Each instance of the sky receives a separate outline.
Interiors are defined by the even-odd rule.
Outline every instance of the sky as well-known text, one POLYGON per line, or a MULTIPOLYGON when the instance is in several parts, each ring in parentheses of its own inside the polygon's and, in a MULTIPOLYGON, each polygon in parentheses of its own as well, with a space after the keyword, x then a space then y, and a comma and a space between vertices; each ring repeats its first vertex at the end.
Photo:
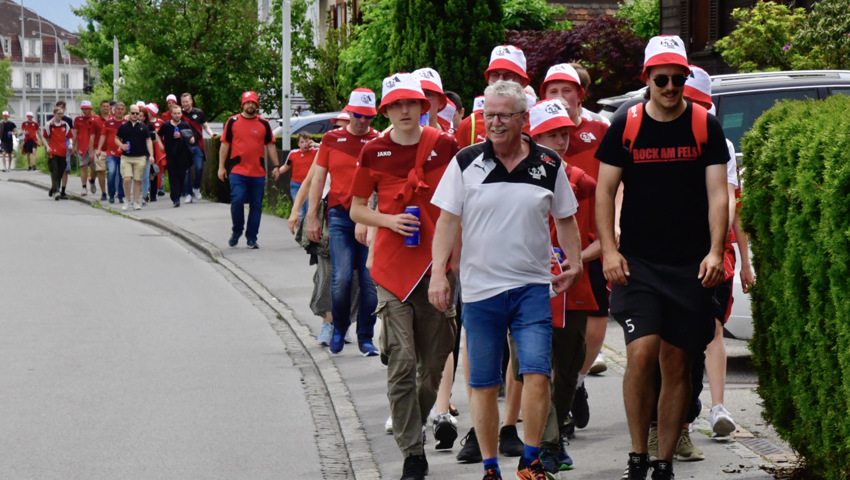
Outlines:
POLYGON ((85 0, 14 0, 19 3, 23 1, 25 7, 35 12, 47 20, 71 32, 78 32, 79 26, 83 25, 83 20, 73 14, 71 10, 72 6, 76 8, 85 3, 85 0))

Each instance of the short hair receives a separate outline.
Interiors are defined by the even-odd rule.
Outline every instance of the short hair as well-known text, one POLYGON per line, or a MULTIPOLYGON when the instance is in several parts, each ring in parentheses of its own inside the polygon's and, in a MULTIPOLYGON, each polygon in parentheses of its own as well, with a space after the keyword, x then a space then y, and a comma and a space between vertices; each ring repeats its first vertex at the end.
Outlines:
POLYGON ((456 92, 450 91, 444 91, 445 95, 452 101, 457 109, 463 108, 462 107, 462 102, 460 97, 456 92))
POLYGON ((60 113, 60 112, 64 113, 64 109, 62 107, 58 106, 56 106, 53 111, 53 114, 60 113))
POLYGON ((182 111, 182 107, 178 104, 177 105, 176 103, 171 105, 170 110, 173 110, 175 108, 182 111))
POLYGON ((58 107, 66 107, 66 102, 63 100, 58 100, 55 105, 58 107))
POLYGON ((590 75, 587 70, 584 66, 577 62, 571 62, 570 64, 576 71, 579 77, 580 82, 583 90, 587 91, 590 85, 591 81, 590 75))
POLYGON ((104 99, 105 100, 101 100, 100 105, 103 105, 105 103, 110 104, 111 102, 110 100, 104 99))
POLYGON ((309 140, 313 141, 312 140, 311 134, 305 131, 303 131, 298 133, 298 138, 299 140, 303 138, 309 140))
POLYGON ((514 100, 516 105, 517 112, 526 112, 528 108, 528 100, 525 92, 520 84, 512 81, 499 80, 493 84, 487 87, 484 92, 485 97, 494 96, 501 96, 515 99, 514 100))
POLYGON ((116 102, 113 106, 117 107, 120 106, 123 108, 126 108, 126 105, 122 102, 118 101, 120 102, 116 102))

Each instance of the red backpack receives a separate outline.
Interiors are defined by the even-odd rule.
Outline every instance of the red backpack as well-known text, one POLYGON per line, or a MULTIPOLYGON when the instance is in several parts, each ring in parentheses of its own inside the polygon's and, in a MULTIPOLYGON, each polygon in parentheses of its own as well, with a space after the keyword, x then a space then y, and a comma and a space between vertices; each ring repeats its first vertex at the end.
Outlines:
MULTIPOLYGON (((644 107, 644 103, 638 103, 629 108, 627 112, 627 118, 622 140, 623 145, 628 149, 629 153, 633 151, 634 142, 638 134, 641 125, 644 107)), ((692 129, 697 145, 699 155, 702 155, 702 147, 708 143, 707 120, 708 111, 703 107, 693 103, 692 124, 692 129)))

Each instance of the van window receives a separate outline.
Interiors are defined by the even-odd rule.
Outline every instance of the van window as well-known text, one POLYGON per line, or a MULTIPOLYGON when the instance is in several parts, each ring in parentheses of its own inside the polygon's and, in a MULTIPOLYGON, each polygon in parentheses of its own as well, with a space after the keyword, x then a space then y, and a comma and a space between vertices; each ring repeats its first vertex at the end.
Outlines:
POLYGON ((726 136, 735 146, 736 151, 741 152, 740 139, 745 132, 751 129, 754 123, 762 113, 770 108, 779 100, 787 99, 796 100, 801 100, 809 98, 818 99, 817 91, 814 87, 809 89, 783 90, 777 90, 766 92, 756 92, 727 95, 720 95, 718 99, 718 116, 726 136))
POLYGON ((838 94, 847 95, 845 96, 850 96, 850 87, 833 87, 829 88, 829 95, 838 94))
POLYGON ((306 124, 292 133, 294 134, 302 132, 307 132, 313 134, 317 134, 324 133, 327 127, 330 122, 329 120, 318 120, 306 124))

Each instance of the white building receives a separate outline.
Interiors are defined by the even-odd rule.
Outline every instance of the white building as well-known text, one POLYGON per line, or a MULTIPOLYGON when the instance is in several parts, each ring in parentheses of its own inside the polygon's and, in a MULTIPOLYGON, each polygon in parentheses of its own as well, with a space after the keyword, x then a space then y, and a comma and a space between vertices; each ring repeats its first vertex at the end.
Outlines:
POLYGON ((79 40, 78 36, 42 18, 36 13, 11 0, 0 0, 0 59, 11 59, 13 96, 9 101, 11 118, 19 125, 23 122, 27 111, 34 112, 40 123, 51 116, 57 100, 64 100, 67 104, 66 114, 72 117, 80 113, 78 98, 83 92, 89 80, 89 66, 86 61, 70 54, 67 49, 68 45, 76 44, 79 40), (22 31, 22 13, 24 18, 22 31))

